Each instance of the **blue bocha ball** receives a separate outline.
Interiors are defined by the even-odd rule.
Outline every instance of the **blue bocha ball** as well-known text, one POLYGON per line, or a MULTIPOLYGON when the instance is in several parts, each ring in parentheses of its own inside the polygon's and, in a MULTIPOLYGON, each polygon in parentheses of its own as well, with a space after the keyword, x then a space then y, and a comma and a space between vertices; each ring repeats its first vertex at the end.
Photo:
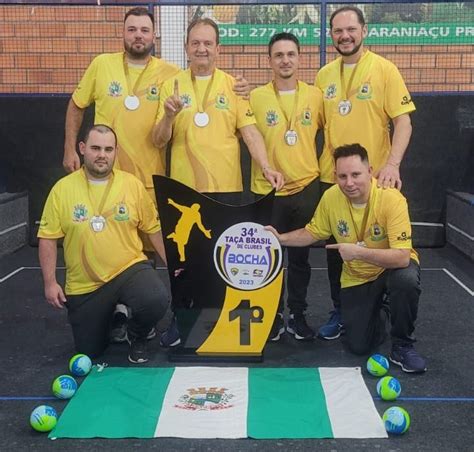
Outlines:
POLYGON ((380 397, 384 400, 391 401, 396 399, 400 395, 401 391, 401 386, 399 382, 396 378, 389 376, 385 376, 378 381, 377 386, 377 392, 380 397))
POLYGON ((87 375, 90 371, 92 367, 92 363, 90 358, 84 354, 76 354, 70 359, 69 364, 69 369, 71 373, 75 376, 81 377, 87 375))
POLYGON ((387 409, 383 415, 383 419, 386 431, 391 434, 400 435, 404 433, 409 429, 411 421, 408 412, 404 409, 400 407, 395 406, 387 409))
POLYGON ((55 396, 61 399, 69 399, 74 396, 77 389, 77 383, 73 377, 69 375, 61 375, 54 380, 52 386, 52 391, 55 396))
POLYGON ((33 410, 30 416, 30 424, 35 431, 44 432, 48 432, 52 430, 56 425, 57 421, 57 414, 54 408, 50 406, 44 405, 40 405, 33 410))
POLYGON ((377 377, 382 377, 388 372, 389 368, 389 363, 388 359, 384 356, 379 354, 371 355, 367 361, 367 369, 370 374, 377 377))

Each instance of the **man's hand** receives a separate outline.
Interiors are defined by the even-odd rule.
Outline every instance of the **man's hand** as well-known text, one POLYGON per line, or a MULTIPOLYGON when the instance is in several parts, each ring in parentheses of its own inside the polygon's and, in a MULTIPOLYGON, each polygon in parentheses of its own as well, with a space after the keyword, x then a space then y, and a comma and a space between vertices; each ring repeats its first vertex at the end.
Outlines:
POLYGON ((56 308, 60 308, 60 309, 64 308, 64 304, 67 301, 61 286, 56 282, 45 286, 45 293, 46 301, 51 305, 56 308))
POLYGON ((362 247, 356 244, 346 243, 339 243, 337 244, 332 244, 326 245, 326 249, 337 249, 343 261, 351 261, 356 259, 360 259, 360 252, 362 247))
POLYGON ((281 239, 280 241, 280 235, 276 229, 272 226, 270 225, 266 225, 268 226, 264 226, 264 230, 266 230, 272 233, 277 238, 280 243, 281 239))
POLYGON ((283 187, 285 182, 284 180, 284 176, 279 172, 269 167, 267 167, 263 169, 263 174, 266 179, 272 186, 274 188, 278 191, 283 187))
POLYGON ((64 155, 63 162, 63 166, 65 170, 67 173, 71 173, 79 169, 80 169, 80 159, 75 149, 71 150, 65 150, 64 155))
POLYGON ((181 101, 179 94, 179 88, 178 81, 179 80, 175 79, 174 84, 174 90, 173 95, 167 98, 164 104, 165 113, 168 118, 173 119, 181 111, 183 107, 183 103, 181 101))
POLYGON ((377 184, 378 187, 389 188, 396 188, 400 190, 402 186, 402 182, 400 177, 399 166, 391 163, 388 163, 380 169, 375 175, 378 181, 377 184))
POLYGON ((235 78, 236 81, 234 85, 233 90, 237 95, 245 99, 245 100, 249 100, 250 96, 250 86, 248 82, 244 77, 240 75, 235 78))

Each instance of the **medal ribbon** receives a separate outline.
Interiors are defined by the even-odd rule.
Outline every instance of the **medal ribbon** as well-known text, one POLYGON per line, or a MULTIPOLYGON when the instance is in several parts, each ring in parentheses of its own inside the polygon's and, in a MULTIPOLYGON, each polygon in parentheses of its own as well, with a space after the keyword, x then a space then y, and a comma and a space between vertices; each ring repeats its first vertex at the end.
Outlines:
POLYGON ((131 89, 131 85, 129 69, 128 65, 126 61, 126 55, 124 52, 123 57, 123 67, 127 85, 127 89, 128 95, 136 96, 135 92, 138 87, 141 80, 148 67, 151 60, 151 58, 148 59, 148 61, 136 80, 134 85, 131 89))
POLYGON ((344 73, 344 64, 342 59, 341 57, 340 66, 340 72, 341 86, 342 92, 344 96, 343 101, 347 101, 349 99, 349 95, 353 80, 354 80, 355 74, 359 65, 360 60, 356 63, 355 67, 354 67, 348 83, 347 90, 346 89, 344 73))
POLYGON ((296 112, 298 104, 299 94, 299 82, 297 82, 296 88, 296 92, 294 100, 293 106, 290 117, 288 117, 282 103, 281 97, 279 91, 273 81, 273 87, 278 103, 279 107, 283 114, 287 125, 287 130, 293 130, 292 124, 294 124, 296 117, 296 112))
POLYGON ((98 212, 93 214, 95 215, 93 216, 100 216, 108 196, 112 187, 112 183, 114 178, 114 173, 112 172, 111 176, 110 176, 105 190, 100 201, 98 210, 97 208, 96 210, 96 206, 91 195, 90 182, 87 177, 87 175, 84 170, 84 172, 85 180, 87 184, 88 197, 94 212, 98 212))
POLYGON ((192 84, 194 93, 197 103, 198 112, 203 113, 209 97, 213 83, 215 74, 215 71, 213 71, 212 76, 208 84, 201 104, 199 97, 199 92, 195 76, 191 73, 192 84))
POLYGON ((360 231, 358 230, 357 225, 354 219, 352 211, 352 206, 349 200, 346 198, 348 205, 351 218, 351 220, 353 224, 357 239, 358 244, 363 243, 364 241, 364 237, 368 219, 368 216, 370 208, 370 194, 365 207, 364 214, 360 231))

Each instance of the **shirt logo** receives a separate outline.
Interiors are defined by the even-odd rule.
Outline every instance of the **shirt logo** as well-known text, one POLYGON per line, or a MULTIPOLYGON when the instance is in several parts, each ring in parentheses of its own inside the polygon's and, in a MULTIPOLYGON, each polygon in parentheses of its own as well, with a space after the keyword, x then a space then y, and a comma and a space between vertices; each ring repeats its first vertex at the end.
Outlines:
POLYGON ((121 202, 116 206, 114 219, 117 221, 125 221, 129 220, 129 212, 127 207, 125 203, 121 202))
POLYGON ((372 97, 372 88, 369 82, 362 84, 359 89, 357 96, 357 98, 362 100, 371 99, 372 97))
POLYGON ((346 221, 341 219, 342 220, 339 220, 337 224, 337 228, 338 234, 342 237, 348 237, 349 235, 349 228, 346 221))
POLYGON ((84 204, 79 204, 75 206, 74 205, 73 216, 73 222, 81 223, 82 222, 86 221, 88 218, 88 213, 86 208, 84 204))
POLYGON ((180 97, 181 103, 183 104, 183 108, 187 108, 191 107, 192 103, 192 100, 189 94, 182 94, 180 97))
POLYGON ((148 88, 147 97, 146 95, 147 100, 154 101, 158 101, 159 99, 159 88, 155 85, 150 85, 148 88))
POLYGON ((401 105, 410 105, 408 104, 412 103, 412 99, 411 98, 407 96, 403 96, 401 103, 401 105))
POLYGON ((305 109, 307 110, 304 110, 302 115, 301 116, 301 124, 307 126, 312 124, 312 114, 310 110, 309 109, 305 109))
POLYGON ((229 108, 229 101, 226 95, 224 94, 219 94, 216 96, 215 103, 215 107, 219 109, 223 109, 228 110, 229 108))
POLYGON ((332 84, 327 87, 327 88, 324 95, 325 99, 329 100, 335 98, 336 96, 337 91, 336 84, 332 84))
POLYGON ((112 81, 109 86, 108 89, 109 93, 109 96, 114 97, 118 97, 122 95, 123 88, 122 87, 119 81, 112 81))
POLYGON ((374 223, 369 229, 370 237, 372 241, 381 241, 383 240, 387 237, 385 229, 380 225, 378 223, 374 223))
POLYGON ((266 122, 267 126, 272 127, 278 124, 279 117, 275 110, 270 110, 266 112, 266 122))
POLYGON ((402 241, 406 241, 411 240, 412 237, 407 234, 406 232, 402 232, 397 238, 397 240, 402 241))

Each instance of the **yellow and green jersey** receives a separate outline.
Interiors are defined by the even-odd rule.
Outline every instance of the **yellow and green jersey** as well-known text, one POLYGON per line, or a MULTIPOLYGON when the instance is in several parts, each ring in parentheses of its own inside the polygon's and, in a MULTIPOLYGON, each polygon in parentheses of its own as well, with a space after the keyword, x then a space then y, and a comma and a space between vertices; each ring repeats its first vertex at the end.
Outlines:
POLYGON ((240 147, 237 135, 238 129, 256 123, 248 101, 236 95, 233 91, 235 79, 223 71, 216 69, 213 77, 196 78, 197 94, 194 89, 189 68, 163 84, 160 97, 160 106, 157 118, 158 123, 164 115, 164 101, 174 93, 174 79, 178 80, 180 98, 184 107, 174 119, 171 154, 171 177, 200 192, 242 192, 242 179, 240 161, 240 147), (195 114, 200 110, 208 85, 212 80, 212 84, 204 110, 210 120, 206 127, 198 127, 194 122, 195 114))
MULTIPOLYGON (((363 233, 363 241, 368 248, 379 249, 411 249, 411 259, 419 262, 417 252, 412 248, 411 227, 406 199, 397 189, 385 189, 377 187, 377 182, 373 178, 368 208, 369 209, 365 231, 363 233)), ((355 243, 359 241, 356 231, 361 231, 366 206, 354 207, 337 184, 325 192, 312 219, 306 226, 306 230, 317 239, 326 239, 333 235, 338 243, 355 243)), ((344 262, 340 285, 344 288, 359 285, 374 280, 383 272, 384 268, 358 260, 344 262)))
POLYGON ((153 196, 152 174, 165 174, 165 156, 152 143, 152 132, 157 112, 161 86, 164 81, 180 72, 180 68, 152 56, 146 68, 128 65, 130 90, 135 88, 135 94, 139 99, 139 107, 132 111, 127 109, 124 104, 125 98, 130 94, 124 67, 124 52, 110 54, 103 54, 96 57, 92 62, 84 74, 72 97, 75 104, 80 108, 84 108, 95 102, 95 124, 104 124, 109 126, 117 133, 119 149, 116 162, 116 167, 133 174, 138 177, 153 196), (135 87, 137 79, 140 83, 135 87))
MULTIPOLYGON (((317 158, 315 137, 319 127, 323 124, 323 108, 321 91, 299 80, 297 91, 280 92, 280 102, 278 99, 272 82, 251 91, 250 103, 256 119, 258 128, 264 138, 270 166, 283 174, 285 181, 284 187, 275 194, 279 196, 285 196, 295 194, 302 190, 319 175, 319 167, 317 158), (288 144, 285 140, 285 133, 290 129, 296 132, 297 138, 295 145, 288 144)), ((258 194, 266 194, 272 189, 270 184, 263 175, 260 167, 252 160, 252 169, 251 190, 258 194)))
POLYGON ((45 205, 37 237, 44 239, 58 239, 64 237, 64 256, 66 264, 66 294, 80 294, 92 292, 121 273, 133 264, 147 259, 142 250, 143 246, 138 234, 139 230, 148 234, 158 232, 161 228, 154 203, 141 182, 131 174, 118 170, 113 171, 114 176, 107 194, 107 183, 95 183, 87 180, 85 172, 81 169, 59 180, 51 190, 45 205), (101 232, 94 232, 91 226, 92 217, 101 215, 105 220, 105 226, 101 232), (104 194, 107 195, 102 210, 98 212, 104 194))
POLYGON ((359 143, 368 150, 369 162, 376 173, 384 165, 388 158, 391 147, 389 131, 389 119, 414 111, 415 107, 401 75, 395 65, 389 61, 369 51, 365 51, 357 65, 345 65, 343 71, 346 89, 348 89, 352 71, 356 71, 353 78, 348 95, 352 108, 351 112, 342 116, 339 110, 339 103, 347 97, 342 91, 340 72, 341 64, 341 57, 321 68, 316 77, 315 84, 323 93, 325 122, 324 133, 324 145, 323 152, 319 161, 322 182, 335 183, 333 154, 335 149, 341 145, 359 143))

